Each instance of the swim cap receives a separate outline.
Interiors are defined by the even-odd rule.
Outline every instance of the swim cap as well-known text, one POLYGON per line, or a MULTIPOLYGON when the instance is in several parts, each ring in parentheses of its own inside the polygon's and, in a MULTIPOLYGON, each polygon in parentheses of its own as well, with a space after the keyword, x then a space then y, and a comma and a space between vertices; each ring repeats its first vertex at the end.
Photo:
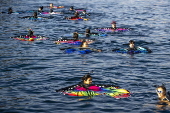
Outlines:
POLYGON ((116 21, 112 21, 111 25, 112 24, 116 24, 116 21))

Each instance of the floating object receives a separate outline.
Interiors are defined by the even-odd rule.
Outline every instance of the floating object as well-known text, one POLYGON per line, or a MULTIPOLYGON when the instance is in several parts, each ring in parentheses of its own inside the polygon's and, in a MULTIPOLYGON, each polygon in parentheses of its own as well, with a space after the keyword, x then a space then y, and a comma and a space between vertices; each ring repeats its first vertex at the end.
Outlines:
POLYGON ((84 18, 80 17, 76 18, 72 17, 69 18, 69 17, 65 19, 70 20, 82 20, 86 21, 90 19, 87 18, 84 18))
POLYGON ((131 54, 144 53, 151 53, 152 51, 150 49, 141 47, 137 47, 137 48, 133 50, 131 49, 117 49, 111 50, 118 53, 126 53, 131 54))
POLYGON ((72 48, 70 49, 65 49, 64 53, 70 54, 74 53, 79 54, 87 54, 93 52, 93 51, 89 49, 85 49, 81 50, 80 48, 72 48))
POLYGON ((81 85, 76 85, 74 86, 69 87, 59 90, 57 90, 57 92, 61 92, 65 95, 74 96, 85 96, 92 97, 98 95, 106 95, 116 98, 126 98, 130 96, 130 92, 128 90, 124 89, 119 89, 118 87, 110 86, 107 87, 107 85, 91 85, 88 87, 84 87, 81 85))
POLYGON ((61 8, 64 8, 64 6, 53 6, 48 8, 59 8, 57 9, 61 8))
POLYGON ((132 30, 129 28, 115 28, 117 29, 109 28, 99 28, 95 29, 95 30, 103 32, 120 32, 132 30))
POLYGON ((42 12, 39 14, 48 14, 52 15, 57 14, 62 14, 62 12, 42 12))
POLYGON ((12 38, 13 38, 17 40, 26 41, 33 41, 44 40, 49 39, 47 37, 39 36, 31 36, 31 37, 27 35, 21 35, 23 36, 11 37, 12 38))
MULTIPOLYGON (((93 36, 97 36, 102 37, 109 36, 107 34, 103 34, 93 33, 88 34, 82 33, 78 33, 78 36, 86 36, 84 35, 93 36)), ((72 34, 66 34, 62 36, 69 37, 73 36, 73 34, 72 34)))
MULTIPOLYGON (((61 39, 54 42, 57 44, 67 44, 80 45, 83 40, 82 38, 82 40, 78 40, 68 39, 61 39)), ((94 42, 94 40, 86 39, 86 42, 89 44, 94 42)))

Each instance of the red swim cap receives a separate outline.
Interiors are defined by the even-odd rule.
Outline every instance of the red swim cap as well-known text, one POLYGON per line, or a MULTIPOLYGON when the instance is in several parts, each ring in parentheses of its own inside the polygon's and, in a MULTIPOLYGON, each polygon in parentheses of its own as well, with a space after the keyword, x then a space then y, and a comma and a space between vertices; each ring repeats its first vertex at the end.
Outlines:
POLYGON ((116 21, 112 21, 111 25, 112 24, 116 24, 116 21))

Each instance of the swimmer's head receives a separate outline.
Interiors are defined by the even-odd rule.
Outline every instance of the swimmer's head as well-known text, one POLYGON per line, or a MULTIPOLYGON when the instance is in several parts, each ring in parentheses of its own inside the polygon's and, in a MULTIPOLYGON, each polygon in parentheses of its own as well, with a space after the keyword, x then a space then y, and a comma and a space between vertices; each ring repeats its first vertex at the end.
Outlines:
POLYGON ((86 14, 86 10, 82 10, 84 11, 82 13, 86 14))
POLYGON ((114 21, 112 21, 111 25, 113 26, 111 27, 115 29, 116 27, 116 22, 114 21))
POLYGON ((89 33, 90 35, 90 29, 86 29, 86 33, 89 33))
POLYGON ((79 16, 79 12, 77 10, 74 14, 75 16, 79 16))
POLYGON ((37 14, 38 16, 37 12, 34 12, 33 15, 34 18, 37 18, 37 14))
POLYGON ((43 6, 40 6, 38 10, 38 11, 42 11, 43 10, 43 6))
POLYGON ((74 7, 72 5, 69 10, 74 10, 74 7))
POLYGON ((82 45, 81 43, 80 47, 88 47, 88 44, 86 40, 84 39, 83 38, 82 45))
POLYGON ((157 94, 159 98, 164 98, 166 95, 166 89, 164 85, 160 86, 159 85, 156 89, 157 94))
POLYGON ((92 76, 91 78, 90 74, 87 74, 83 76, 82 79, 83 83, 86 84, 92 84, 92 76))
POLYGON ((129 43, 129 48, 134 48, 135 46, 135 42, 132 40, 130 40, 129 43))
POLYGON ((32 29, 29 29, 28 34, 28 36, 31 36, 29 37, 33 36, 34 32, 32 29))
POLYGON ((53 7, 53 3, 50 3, 50 7, 53 7))
POLYGON ((78 33, 76 32, 74 32, 73 35, 74 40, 78 40, 78 33))
POLYGON ((13 11, 11 7, 9 8, 8 9, 8 14, 11 14, 13 11))

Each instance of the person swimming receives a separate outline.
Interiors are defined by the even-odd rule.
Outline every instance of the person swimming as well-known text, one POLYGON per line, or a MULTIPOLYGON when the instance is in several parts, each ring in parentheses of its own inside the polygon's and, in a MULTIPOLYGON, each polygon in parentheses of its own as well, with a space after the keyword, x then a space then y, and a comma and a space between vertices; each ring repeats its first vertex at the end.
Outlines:
POLYGON ((161 101, 166 101, 170 102, 170 96, 169 91, 167 94, 166 89, 166 88, 163 84, 162 86, 158 86, 156 89, 156 94, 157 92, 158 97, 160 100, 161 101))
POLYGON ((88 47, 88 44, 85 39, 81 42, 83 43, 79 46, 84 48, 88 47))
POLYGON ((114 21, 113 20, 111 24, 113 29, 114 29, 118 28, 116 26, 116 22, 114 21))
POLYGON ((49 7, 51 8, 54 8, 53 2, 52 4, 51 2, 49 7))
POLYGON ((86 15, 90 16, 90 14, 85 11, 87 10, 83 10, 82 13, 82 14, 86 16, 86 15))
POLYGON ((60 90, 56 90, 56 92, 63 92, 72 90, 83 91, 101 91, 101 87, 104 88, 110 87, 119 88, 119 86, 112 85, 106 84, 93 84, 92 77, 90 74, 91 73, 89 73, 85 74, 82 78, 81 76, 81 82, 77 83, 79 84, 74 85, 59 89, 60 90))
POLYGON ((86 29, 85 33, 86 37, 90 37, 92 35, 99 36, 99 34, 97 33, 91 33, 90 29, 86 29))
POLYGON ((92 78, 89 73, 85 75, 81 78, 83 84, 87 85, 92 84, 92 78))
POLYGON ((86 39, 83 39, 83 40, 80 46, 80 50, 82 50, 86 49, 90 50, 94 52, 102 52, 102 50, 100 49, 96 49, 88 47, 88 41, 87 43, 86 39))
POLYGON ((129 46, 128 50, 137 50, 137 48, 135 46, 135 42, 132 40, 129 41, 129 46))
POLYGON ((79 16, 79 12, 77 10, 74 14, 74 16, 70 17, 66 17, 66 19, 76 19, 81 18, 79 16))
POLYGON ((31 29, 29 29, 27 36, 31 37, 34 36, 34 31, 31 29))
POLYGON ((8 14, 12 14, 13 12, 12 8, 10 7, 8 10, 8 14))
POLYGON ((76 32, 73 33, 73 38, 75 41, 79 39, 78 33, 76 32))
POLYGON ((38 18, 38 16, 37 12, 34 12, 33 14, 33 18, 38 18))
POLYGON ((39 13, 42 13, 43 11, 43 6, 40 6, 38 10, 39 13))
POLYGON ((37 19, 38 17, 38 15, 36 11, 33 13, 33 16, 29 16, 19 17, 20 18, 25 18, 23 19, 27 18, 32 19, 30 18, 37 19))
POLYGON ((75 11, 74 7, 72 6, 68 9, 71 11, 75 11))
POLYGON ((50 3, 49 7, 47 7, 51 9, 52 8, 64 8, 64 6, 54 6, 53 3, 50 3))

